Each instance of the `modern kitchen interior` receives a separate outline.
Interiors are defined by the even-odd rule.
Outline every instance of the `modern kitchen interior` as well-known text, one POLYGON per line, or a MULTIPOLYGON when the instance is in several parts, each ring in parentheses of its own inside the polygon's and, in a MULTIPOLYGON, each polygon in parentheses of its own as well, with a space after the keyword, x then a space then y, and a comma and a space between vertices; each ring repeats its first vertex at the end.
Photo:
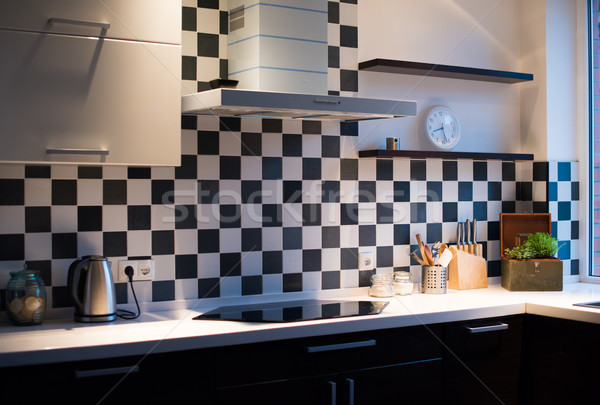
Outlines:
POLYGON ((14 403, 120 404, 129 402, 220 404, 365 404, 408 401, 432 404, 553 404, 598 402, 593 369, 600 357, 592 348, 600 332, 600 260, 596 240, 600 236, 597 128, 599 3, 592 0, 271 0, 267 2, 234 0, 25 0, 0 2, 0 268, 0 373, 7 397, 14 403))

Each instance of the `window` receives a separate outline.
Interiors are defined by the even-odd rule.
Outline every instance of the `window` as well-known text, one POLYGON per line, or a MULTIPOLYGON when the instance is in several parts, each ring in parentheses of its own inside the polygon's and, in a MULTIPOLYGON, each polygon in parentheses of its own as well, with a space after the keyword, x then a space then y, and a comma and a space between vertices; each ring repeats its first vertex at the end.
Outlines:
POLYGON ((590 127, 590 174, 591 216, 592 220, 591 241, 591 264, 589 274, 591 276, 600 277, 600 53, 599 49, 600 45, 599 37, 600 5, 600 1, 596 0, 588 0, 589 7, 590 23, 588 28, 590 49, 589 53, 590 73, 590 127))

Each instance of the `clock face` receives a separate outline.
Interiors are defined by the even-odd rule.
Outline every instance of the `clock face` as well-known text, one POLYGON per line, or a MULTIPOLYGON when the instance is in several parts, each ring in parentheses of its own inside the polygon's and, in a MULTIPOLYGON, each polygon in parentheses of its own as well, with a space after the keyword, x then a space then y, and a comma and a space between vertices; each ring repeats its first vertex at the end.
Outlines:
POLYGON ((460 129, 458 121, 452 111, 445 107, 441 107, 437 106, 430 109, 425 118, 426 120, 425 126, 427 134, 427 136, 434 146, 443 149, 450 149, 456 146, 460 138, 460 129))

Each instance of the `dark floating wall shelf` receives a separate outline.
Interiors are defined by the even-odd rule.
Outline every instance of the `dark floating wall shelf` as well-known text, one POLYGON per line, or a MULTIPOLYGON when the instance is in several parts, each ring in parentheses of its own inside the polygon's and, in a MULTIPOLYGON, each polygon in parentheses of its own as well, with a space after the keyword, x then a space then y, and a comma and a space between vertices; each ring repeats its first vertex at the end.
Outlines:
POLYGON ((516 83, 533 80, 533 74, 466 67, 425 63, 377 58, 359 63, 359 70, 401 74, 461 79, 505 83, 516 83))
POLYGON ((534 154, 500 153, 490 153, 468 152, 440 151, 425 151, 403 150, 392 150, 380 149, 378 150, 367 150, 359 151, 359 158, 387 158, 402 157, 423 159, 428 158, 455 159, 492 160, 515 161, 534 161, 534 154))

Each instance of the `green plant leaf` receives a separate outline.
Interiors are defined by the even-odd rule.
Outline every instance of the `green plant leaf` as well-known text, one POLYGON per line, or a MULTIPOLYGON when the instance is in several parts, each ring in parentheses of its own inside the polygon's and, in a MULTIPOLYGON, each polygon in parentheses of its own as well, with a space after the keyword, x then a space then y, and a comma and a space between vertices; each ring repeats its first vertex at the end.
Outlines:
POLYGON ((554 238, 548 233, 539 232, 531 235, 528 238, 523 244, 527 246, 534 253, 535 257, 551 257, 555 256, 558 251, 564 244, 560 246, 558 244, 558 239, 554 238))
POLYGON ((508 259, 523 260, 535 258, 534 252, 525 244, 520 245, 522 246, 518 246, 511 248, 513 249, 506 248, 504 253, 508 259))

